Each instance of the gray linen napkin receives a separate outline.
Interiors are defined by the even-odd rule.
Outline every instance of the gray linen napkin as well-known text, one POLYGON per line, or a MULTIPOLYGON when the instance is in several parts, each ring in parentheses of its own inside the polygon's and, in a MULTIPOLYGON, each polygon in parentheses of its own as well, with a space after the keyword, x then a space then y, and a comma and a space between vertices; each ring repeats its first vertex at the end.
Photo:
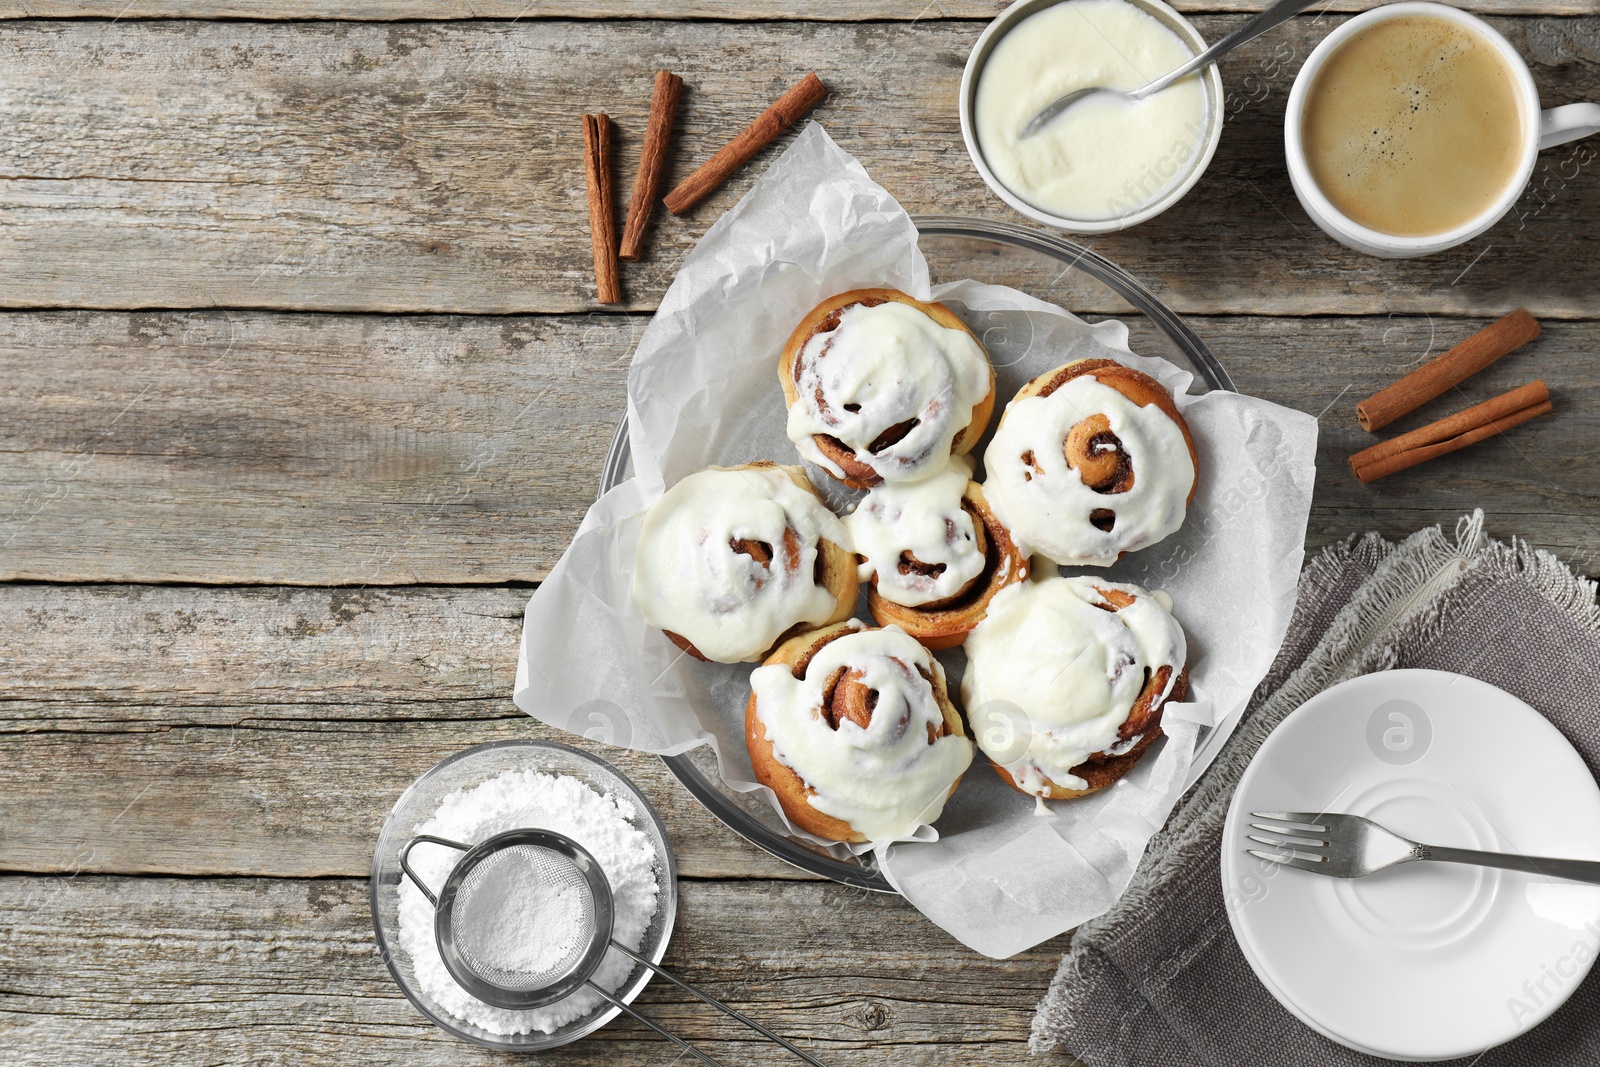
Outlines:
MULTIPOLYGON (((1327 549, 1305 569, 1296 608, 1282 651, 1228 745, 1153 840, 1129 889, 1110 912, 1079 927, 1033 1023, 1033 1051, 1064 1049, 1093 1067, 1255 1067, 1372 1065, 1388 1062, 1348 1050, 1307 1028, 1287 1012, 1258 981, 1236 945, 1224 908, 1218 863, 1223 822, 1234 785, 1271 729, 1308 698, 1343 679, 1390 668, 1429 668, 1465 674, 1501 687, 1545 714, 1575 746, 1593 772, 1600 772, 1600 613, 1593 583, 1576 576, 1548 553, 1484 539, 1481 512, 1459 522, 1454 540, 1432 527, 1395 546, 1371 534, 1327 549)), ((1600 1064, 1600 977, 1592 976, 1550 1020, 1474 1060, 1450 1061, 1484 1067, 1600 1064)))

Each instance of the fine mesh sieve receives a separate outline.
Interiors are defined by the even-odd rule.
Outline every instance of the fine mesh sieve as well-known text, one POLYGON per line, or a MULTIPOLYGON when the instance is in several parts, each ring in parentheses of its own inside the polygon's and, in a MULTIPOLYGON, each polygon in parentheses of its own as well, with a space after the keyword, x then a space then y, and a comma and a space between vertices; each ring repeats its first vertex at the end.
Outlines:
POLYGON ((611 948, 741 1022, 815 1067, 825 1067, 819 1060, 740 1013, 691 986, 612 939, 614 912, 611 887, 595 858, 573 840, 553 831, 521 829, 499 834, 473 846, 427 835, 414 836, 400 852, 400 867, 435 907, 435 935, 441 958, 454 980, 478 1000, 506 1009, 530 1009, 551 1004, 586 986, 605 1000, 711 1067, 721 1067, 719 1062, 643 1016, 590 979, 611 948), (410 867, 409 853, 424 841, 463 852, 436 896, 410 867))
POLYGON ((594 899, 582 869, 559 853, 534 845, 511 845, 490 854, 466 873, 457 889, 451 923, 457 948, 467 967, 492 985, 521 993, 545 989, 574 971, 594 936, 596 921, 594 899), (504 904, 515 897, 546 908, 552 929, 507 928, 504 904))

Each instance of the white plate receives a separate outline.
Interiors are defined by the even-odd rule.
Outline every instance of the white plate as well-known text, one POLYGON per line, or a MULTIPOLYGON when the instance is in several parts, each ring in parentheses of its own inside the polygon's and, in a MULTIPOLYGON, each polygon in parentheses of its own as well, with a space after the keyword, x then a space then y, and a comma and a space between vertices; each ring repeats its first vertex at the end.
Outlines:
POLYGON ((1600 948, 1600 888, 1513 872, 1439 863, 1410 863, 1359 880, 1335 879, 1248 857, 1251 810, 1347 812, 1366 816, 1413 840, 1494 851, 1600 860, 1600 790, 1579 755, 1545 718, 1518 699, 1481 681, 1441 671, 1405 670, 1362 676, 1324 691, 1288 716, 1265 741, 1236 788, 1224 830, 1221 868, 1226 909, 1242 952, 1269 991, 1292 1013, 1314 1029, 1352 1049, 1394 1059, 1433 1060, 1470 1056, 1511 1039, 1548 1016, 1579 986, 1600 948))

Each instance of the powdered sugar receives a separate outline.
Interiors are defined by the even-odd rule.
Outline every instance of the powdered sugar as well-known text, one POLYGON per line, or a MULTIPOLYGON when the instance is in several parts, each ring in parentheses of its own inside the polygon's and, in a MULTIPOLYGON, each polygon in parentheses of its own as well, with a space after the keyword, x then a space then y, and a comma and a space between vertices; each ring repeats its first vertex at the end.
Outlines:
POLYGON ((588 947, 594 932, 593 898, 578 869, 559 860, 553 868, 549 854, 515 846, 499 851, 476 867, 473 875, 464 882, 454 904, 454 928, 457 945, 476 968, 514 977, 518 989, 562 976, 588 947), (568 876, 564 883, 550 877, 551 869, 568 876))
MULTIPOLYGON (((640 814, 626 798, 601 794, 576 778, 529 771, 509 771, 445 798, 435 816, 414 831, 471 845, 516 828, 540 828, 569 836, 595 857, 611 886, 615 912, 613 938, 637 951, 654 917, 658 901, 657 854, 648 836, 631 823, 640 814)), ((601 996, 584 988, 545 1008, 518 1011, 496 1008, 471 996, 454 981, 444 966, 434 937, 434 906, 408 878, 399 887, 399 945, 411 960, 418 987, 446 1013, 496 1034, 549 1033, 604 1006, 601 996)), ((538 970, 527 965, 561 960, 583 901, 557 888, 502 914, 501 938, 481 947, 495 957, 484 961, 518 970, 538 970)), ((411 852, 411 863, 420 878, 436 892, 462 853, 424 843, 411 852)), ((610 950, 592 979, 608 991, 617 989, 633 971, 635 963, 617 950, 610 950)), ((507 892, 525 878, 512 869, 496 892, 507 892)))

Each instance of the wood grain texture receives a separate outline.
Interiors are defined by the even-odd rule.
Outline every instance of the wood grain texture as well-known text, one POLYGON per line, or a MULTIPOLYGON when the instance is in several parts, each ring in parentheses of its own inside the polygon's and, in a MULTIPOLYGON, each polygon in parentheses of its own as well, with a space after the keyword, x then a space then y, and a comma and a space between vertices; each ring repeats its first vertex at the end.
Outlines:
POLYGON ((510 702, 526 589, 421 587, 376 590, 0 584, 0 733, 8 755, 0 769, 0 870, 187 874, 359 875, 369 868, 379 825, 405 786, 439 760, 473 744, 528 737, 576 743, 616 765, 638 784, 665 820, 686 877, 810 877, 748 844, 713 819, 654 757, 614 747, 627 741, 627 720, 603 721, 587 713, 562 732, 527 718, 510 702))
MULTIPOLYGON (((1007 6, 1002 0, 839 0, 821 0, 803 4, 793 0, 689 0, 670 4, 655 0, 329 0, 0 0, 0 19, 83 17, 130 19, 153 18, 295 20, 331 19, 357 21, 412 20, 535 20, 553 18, 689 18, 743 20, 789 19, 812 21, 991 19, 1007 6)), ((1477 12, 1504 15, 1580 15, 1594 12, 1589 0, 1476 0, 1458 5, 1477 12)), ((1260 10, 1262 0, 1179 0, 1171 6, 1192 13, 1260 10)), ((1359 0, 1330 0, 1327 11, 1359 11, 1368 6, 1359 0)))
MULTIPOLYGON (((496 703, 505 716, 486 720, 479 709, 439 702, 427 708, 438 720, 362 721, 353 717, 379 711, 363 705, 328 710, 324 720, 272 720, 270 707, 231 708, 243 720, 236 728, 154 727, 136 721, 93 730, 1 732, 9 756, 0 769, 0 869, 12 871, 200 875, 245 874, 289 878, 366 875, 383 820, 406 787, 435 763, 475 744, 532 737, 576 744, 605 758, 636 783, 662 817, 685 878, 815 879, 752 846, 713 818, 654 757, 597 744, 542 725, 517 711, 506 693, 496 703)), ((103 710, 160 719, 167 713, 154 704, 147 709, 125 706, 103 710)), ((26 705, 9 713, 28 715, 26 705)))
POLYGON ((378 589, 25 584, 0 584, 0 730, 84 732, 160 731, 179 727, 293 729, 296 724, 395 724, 432 719, 468 725, 521 716, 510 701, 523 613, 531 588, 395 586, 378 589))
MULTIPOLYGON (((836 92, 816 117, 912 210, 1019 219, 983 188, 961 148, 954 96, 967 51, 1002 0, 683 0, 0 0, 0 307, 0 332, 0 888, 0 1059, 7 1063, 510 1064, 434 1030, 399 994, 376 952, 364 879, 381 819, 405 785, 439 759, 474 743, 516 737, 574 738, 522 716, 509 702, 525 585, 546 575, 589 504, 645 315, 593 313, 578 114, 605 109, 620 121, 619 175, 633 174, 654 70, 679 69, 688 83, 667 188, 801 73, 815 68, 836 92)), ((1337 17, 1304 17, 1226 62, 1228 126, 1212 169, 1180 207, 1132 232, 1088 240, 1185 313, 1245 390, 1322 416, 1310 548, 1374 527, 1395 538, 1483 505, 1495 536, 1520 535, 1600 574, 1600 270, 1596 150, 1574 145, 1548 153, 1512 216, 1471 246, 1431 260, 1388 264, 1347 252, 1317 232, 1294 202, 1282 164, 1281 119, 1292 74, 1337 17), (1518 303, 1546 319, 1545 338, 1392 427, 1397 433, 1538 376, 1552 384, 1555 416, 1367 488, 1348 476, 1346 456, 1376 439, 1355 427, 1354 402, 1518 303)), ((651 758, 577 738, 633 778, 663 816, 685 876, 669 965, 839 1064, 1032 1064, 1025 1036, 1066 939, 996 962, 967 951, 898 900, 810 880, 721 827, 651 758)), ((1592 0, 1479 0, 1479 12, 1546 16, 1495 21, 1531 61, 1547 106, 1600 95, 1600 20, 1592 0)), ((788 141, 784 137, 684 220, 658 214, 649 261, 624 268, 632 311, 652 309, 685 253, 788 141)), ((734 1024, 658 983, 642 997, 653 1016, 733 1063, 779 1061, 734 1024)), ((672 1065, 678 1053, 635 1024, 619 1021, 569 1049, 516 1062, 672 1065)), ((1075 311, 1120 312, 1102 292, 1060 290, 1075 311)), ((1185 11, 1257 11, 1262 0, 1179 0, 1185 11)), ((988 279, 1048 287, 1041 273, 1000 263, 988 279)), ((1243 16, 1203 14, 1196 23, 1213 40, 1243 16)), ((574 727, 613 740, 625 724, 584 721, 574 727)))
MULTIPOLYGON (((594 495, 604 451, 624 408, 625 367, 646 321, 643 316, 375 317, 217 312, 0 312, 0 543, 0 579, 376 585, 539 580, 562 553, 594 495)), ((1246 391, 1323 417, 1317 490, 1307 543, 1314 548, 1367 528, 1398 537, 1482 505, 1495 536, 1518 535, 1563 554, 1591 574, 1599 570, 1600 390, 1592 373, 1600 323, 1547 321, 1545 336, 1389 429, 1399 433, 1535 378, 1547 379, 1555 396, 1555 415, 1407 474, 1363 489, 1348 475, 1347 456, 1377 439, 1356 427, 1354 403, 1481 326, 1483 321, 1433 316, 1275 318, 1214 316, 1191 322, 1246 391)), ((1148 348, 1149 328, 1133 319, 1135 348, 1148 348)))
POLYGON ((210 312, 117 315, 36 313, 6 315, 0 329, 0 516, 0 575, 6 578, 174 580, 370 584, 422 581, 499 581, 542 577, 563 549, 595 492, 605 450, 624 409, 624 371, 645 320, 629 316, 499 319, 281 316, 210 312))
MULTIPOLYGON (((655 69, 680 70, 688 85, 669 183, 734 134, 801 72, 815 69, 835 91, 815 117, 910 209, 1017 218, 983 187, 959 139, 955 100, 962 65, 983 23, 945 20, 869 24, 672 22, 252 23, 0 21, 0 302, 13 307, 256 307, 386 311, 553 312, 591 308, 578 114, 603 106, 620 124, 619 166, 632 174, 655 69)), ((1281 117, 1293 72, 1338 17, 1303 17, 1225 60, 1229 121, 1212 167, 1182 204, 1146 225, 1088 242, 1148 282, 1180 311, 1215 313, 1486 313, 1525 303, 1541 315, 1600 315, 1599 192, 1593 147, 1571 146, 1545 155, 1533 190, 1487 237, 1429 260, 1379 261, 1341 248, 1314 228, 1294 201, 1282 161, 1281 117)), ((1600 96, 1600 18, 1506 18, 1495 22, 1529 57, 1547 104, 1600 96)), ((650 261, 624 273, 634 308, 653 307, 682 256, 778 150, 771 147, 685 219, 661 219, 650 261)), ((1196 24, 1211 39, 1239 23, 1240 15, 1202 16, 1196 24)))
MULTIPOLYGON (((475 1049, 437 1030, 403 998, 380 958, 369 918, 366 880, 185 880, 80 877, 0 879, 0 1042, 8 1065, 193 1063, 430 1065, 492 1063, 671 1065, 680 1053, 639 1025, 622 1019, 557 1052, 516 1058, 475 1049)), ((685 882, 666 966, 811 1050, 831 1065, 1067 1064, 1067 1057, 1033 1058, 1025 1046, 1032 1010, 1066 946, 1062 937, 1006 961, 987 960, 955 943, 899 899, 825 884, 685 882)), ((639 997, 650 1016, 731 1064, 780 1063, 784 1054, 680 991, 658 980, 639 997)))
POLYGON ((1600 387, 1590 368, 1600 335, 1595 324, 1546 321, 1544 336, 1374 435, 1359 428, 1354 407, 1360 399, 1479 329, 1485 320, 1392 316, 1379 318, 1337 317, 1271 321, 1209 318, 1191 322, 1231 372, 1239 389, 1320 416, 1316 484, 1307 539, 1308 550, 1338 541, 1352 533, 1373 529, 1392 539, 1403 538, 1423 526, 1442 522, 1450 530, 1458 516, 1483 507, 1488 534, 1506 541, 1515 536, 1557 553, 1583 574, 1600 575, 1600 387), (1421 426, 1540 377, 1548 381, 1556 411, 1505 434, 1371 485, 1361 485, 1348 470, 1348 456, 1380 440, 1421 426))

